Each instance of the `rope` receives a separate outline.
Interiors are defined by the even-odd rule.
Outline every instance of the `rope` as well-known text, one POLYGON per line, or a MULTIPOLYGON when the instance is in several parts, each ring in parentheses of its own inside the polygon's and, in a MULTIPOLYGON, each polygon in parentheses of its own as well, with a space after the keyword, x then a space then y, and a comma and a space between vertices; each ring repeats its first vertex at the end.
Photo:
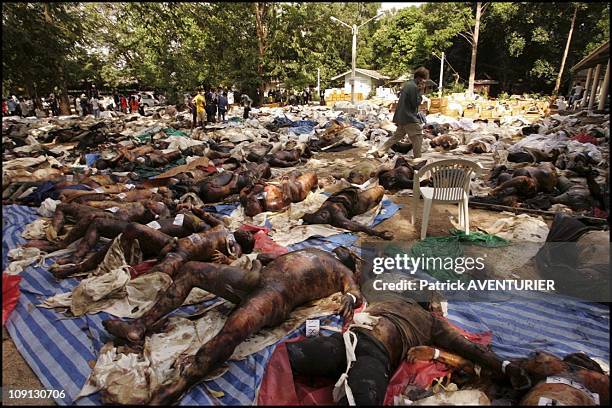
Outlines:
POLYGON ((334 402, 338 402, 342 397, 346 395, 348 403, 351 407, 356 405, 352 391, 348 383, 348 373, 353 364, 356 360, 355 352, 358 341, 356 334, 350 330, 355 327, 372 330, 380 318, 379 316, 372 316, 368 313, 365 312, 366 304, 361 312, 354 315, 353 323, 348 327, 347 331, 343 333, 343 337, 345 345, 347 365, 346 371, 342 374, 336 383, 333 390, 333 396, 334 402))

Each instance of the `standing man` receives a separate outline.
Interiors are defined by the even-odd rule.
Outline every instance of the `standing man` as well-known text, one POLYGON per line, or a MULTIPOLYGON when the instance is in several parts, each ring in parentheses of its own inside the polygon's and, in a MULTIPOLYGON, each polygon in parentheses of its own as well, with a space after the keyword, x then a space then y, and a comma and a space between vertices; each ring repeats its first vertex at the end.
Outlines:
POLYGON ((51 94, 51 99, 50 104, 52 115, 53 116, 59 116, 59 108, 58 101, 54 94, 51 94))
POLYGON ((205 106, 206 106, 205 102, 204 91, 202 91, 199 93, 193 98, 192 103, 195 104, 196 109, 197 123, 198 121, 200 127, 203 127, 205 122, 205 106))
POLYGON ((127 111, 128 102, 126 97, 122 94, 120 97, 120 108, 121 112, 125 113, 129 113, 127 111))
POLYGON ((227 112, 228 107, 228 103, 227 92, 221 92, 220 90, 220 94, 218 102, 218 111, 219 121, 225 123, 226 119, 225 116, 227 112))
POLYGON ((226 90, 225 94, 226 92, 228 102, 228 106, 232 106, 235 103, 234 92, 231 88, 230 90, 226 90))
POLYGON ((142 101, 142 100, 140 95, 138 95, 138 111, 141 116, 145 116, 144 104, 143 106, 142 101))
POLYGON ((245 120, 249 118, 249 113, 251 109, 252 99, 246 94, 242 94, 241 99, 241 103, 244 108, 243 119, 245 119, 245 120))
POLYGON ((117 111, 121 110, 120 109, 120 98, 118 94, 115 89, 115 91, 113 93, 114 106, 114 110, 117 111))
POLYGON ((29 113, 29 109, 25 98, 21 98, 20 102, 19 103, 21 114, 22 117, 27 117, 29 113))
POLYGON ((422 134, 421 121, 418 116, 418 110, 422 100, 421 90, 424 88, 426 82, 429 78, 429 71, 423 67, 418 67, 413 74, 414 79, 406 82, 401 89, 397 108, 394 114, 393 121, 397 126, 397 130, 378 151, 374 153, 374 157, 380 157, 387 153, 388 149, 407 135, 411 142, 413 147, 412 149, 414 158, 420 158, 423 138, 422 134))
POLYGON ((130 113, 134 113, 138 112, 139 104, 136 95, 133 95, 129 98, 131 99, 130 106, 130 113))
POLYGON ((205 100, 206 106, 206 112, 207 116, 206 123, 215 123, 215 119, 217 112, 217 100, 216 102, 217 95, 211 87, 206 94, 205 100))
POLYGON ((85 93, 83 93, 80 98, 79 102, 80 106, 80 115, 83 116, 87 115, 87 101, 85 93))
MULTIPOLYGON (((186 103, 192 115, 192 121, 191 130, 195 129, 197 118, 197 113, 196 106, 192 99, 190 98, 186 98, 186 103)), ((196 97, 197 93, 193 93, 191 96, 194 98, 196 97)))
POLYGON ((7 104, 8 110, 8 115, 11 116, 15 115, 16 114, 17 106, 19 104, 17 104, 15 95, 12 95, 14 96, 8 98, 7 104))
POLYGON ((97 120, 100 116, 100 108, 98 99, 94 96, 92 96, 92 97, 90 100, 90 104, 91 104, 95 120, 96 118, 97 120))

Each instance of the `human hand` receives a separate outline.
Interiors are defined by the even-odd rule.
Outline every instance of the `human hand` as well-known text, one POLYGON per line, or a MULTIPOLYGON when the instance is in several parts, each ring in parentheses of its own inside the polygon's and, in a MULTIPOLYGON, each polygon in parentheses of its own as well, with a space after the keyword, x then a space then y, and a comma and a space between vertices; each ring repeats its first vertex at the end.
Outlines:
POLYGON ((435 349, 431 347, 425 346, 418 346, 410 348, 408 352, 405 360, 409 363, 413 363, 417 361, 429 361, 434 359, 435 353, 435 349))
POLYGON ((339 313, 343 318, 346 323, 352 321, 354 312, 355 302, 354 297, 347 293, 343 295, 341 302, 341 307, 339 313))

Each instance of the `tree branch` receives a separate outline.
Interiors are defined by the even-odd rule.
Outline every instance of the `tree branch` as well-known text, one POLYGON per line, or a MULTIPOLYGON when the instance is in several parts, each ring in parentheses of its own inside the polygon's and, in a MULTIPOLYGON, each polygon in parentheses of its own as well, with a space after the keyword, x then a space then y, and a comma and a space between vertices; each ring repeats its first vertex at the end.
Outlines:
POLYGON ((473 40, 467 36, 463 33, 460 32, 459 35, 463 37, 470 45, 473 45, 473 40))
POLYGON ((482 4, 484 5, 481 7, 481 16, 484 15, 485 11, 487 8, 491 3, 492 2, 487 2, 482 4))

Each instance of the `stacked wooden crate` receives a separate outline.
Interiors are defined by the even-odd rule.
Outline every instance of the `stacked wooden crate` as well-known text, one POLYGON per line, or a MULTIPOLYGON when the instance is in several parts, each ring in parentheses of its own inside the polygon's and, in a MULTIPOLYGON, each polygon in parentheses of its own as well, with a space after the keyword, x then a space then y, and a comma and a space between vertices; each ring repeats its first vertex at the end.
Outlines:
POLYGON ((478 105, 472 102, 470 102, 466 104, 465 103, 463 113, 463 117, 468 118, 474 119, 478 119, 479 117, 479 112, 478 105))
POLYGON ((443 113, 443 108, 447 107, 448 105, 448 99, 445 97, 441 98, 432 98, 431 101, 429 111, 430 114, 443 113))
MULTIPOLYGON (((351 100, 351 94, 346 92, 342 92, 337 90, 334 90, 329 96, 326 100, 329 102, 347 101, 350 102, 351 100)), ((356 102, 359 101, 363 101, 364 97, 363 93, 355 93, 355 98, 356 102)))
POLYGON ((482 102, 479 107, 480 117, 482 119, 491 119, 499 116, 495 116, 496 114, 496 107, 495 103, 489 102, 482 102))

